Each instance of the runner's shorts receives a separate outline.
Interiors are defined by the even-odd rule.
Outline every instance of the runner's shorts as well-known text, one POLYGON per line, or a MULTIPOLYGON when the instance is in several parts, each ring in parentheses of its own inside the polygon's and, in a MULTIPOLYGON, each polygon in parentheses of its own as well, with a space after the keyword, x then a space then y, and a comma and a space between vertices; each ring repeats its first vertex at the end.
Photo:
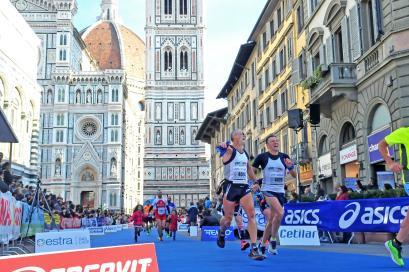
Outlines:
POLYGON ((281 206, 285 206, 284 205, 287 201, 287 200, 284 193, 280 193, 269 191, 262 191, 262 194, 266 197, 273 197, 277 198, 277 199, 281 205, 281 206))
POLYGON ((231 182, 229 182, 226 187, 225 194, 228 201, 239 203, 241 199, 242 198, 251 192, 251 189, 248 184, 235 184, 231 182))

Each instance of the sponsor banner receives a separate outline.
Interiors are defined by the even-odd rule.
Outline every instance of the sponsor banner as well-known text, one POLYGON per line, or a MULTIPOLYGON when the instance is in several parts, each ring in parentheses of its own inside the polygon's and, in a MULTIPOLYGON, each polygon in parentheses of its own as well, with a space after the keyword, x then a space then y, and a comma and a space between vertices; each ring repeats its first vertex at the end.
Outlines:
POLYGON ((118 225, 115 225, 117 230, 118 231, 122 231, 123 229, 123 228, 122 224, 118 225))
POLYGON ((358 159, 357 150, 357 146, 358 145, 354 144, 340 151, 340 163, 341 165, 344 164, 354 161, 358 159))
POLYGON ((104 235, 105 234, 104 229, 103 227, 88 227, 90 228, 86 228, 88 229, 91 236, 102 235, 104 235))
POLYGON ((37 233, 35 236, 35 252, 38 253, 51 252, 67 250, 85 249, 90 248, 90 232, 86 229, 81 229, 83 230, 78 230, 51 232, 37 233))
POLYGON ((20 231, 22 215, 22 203, 16 200, 12 196, 10 192, 2 193, 0 191, 0 242, 7 244, 10 240, 14 240, 18 239, 20 235, 20 231))
POLYGON ((129 229, 129 225, 127 224, 122 224, 122 229, 124 230, 129 229))
POLYGON ((358 187, 357 186, 356 181, 357 183, 357 179, 355 178, 344 178, 344 185, 348 188, 354 190, 352 191, 356 191, 358 187))
POLYGON ((279 229, 279 237, 280 245, 293 246, 320 246, 320 242, 318 232, 317 226, 281 226, 279 229))
POLYGON ((111 225, 109 226, 103 226, 105 234, 106 233, 113 233, 118 231, 117 227, 115 226, 117 225, 111 225))
POLYGON ((331 154, 329 153, 326 154, 318 158, 318 167, 319 175, 322 175, 324 179, 332 176, 332 171, 331 158, 331 154))
POLYGON ((40 254, 32 254, 16 256, 1 257, 0 262, 1 272, 42 272, 83 271, 117 271, 140 272, 159 272, 156 254, 154 244, 142 244, 136 245, 92 249, 40 254))
POLYGON ((191 237, 197 237, 198 235, 198 227, 196 226, 190 226, 189 233, 191 237))
MULTIPOLYGON (((267 220, 263 214, 262 213, 259 207, 255 207, 255 217, 258 230, 263 231, 265 230, 265 225, 267 224, 267 220)), ((246 213, 245 213, 243 209, 240 209, 240 213, 242 217, 244 227, 247 228, 248 222, 248 217, 246 213)), ((234 226, 238 225, 235 222, 234 226)))
MULTIPOLYGON (((205 226, 201 228, 201 240, 204 241, 216 241, 217 239, 219 228, 219 226, 205 226)), ((234 231, 233 227, 229 227, 225 232, 225 239, 229 241, 233 241, 235 240, 234 231)))
POLYGON ((26 203, 22 203, 23 207, 22 212, 22 219, 20 233, 22 237, 30 236, 34 236, 37 233, 43 232, 45 224, 44 219, 44 211, 38 208, 34 208, 32 211, 31 223, 28 232, 27 231, 29 222, 29 218, 31 210, 31 206, 26 203))
POLYGON ((189 224, 180 224, 179 222, 178 227, 178 231, 185 232, 187 232, 189 229, 189 224))
MULTIPOLYGON (((378 143, 391 133, 391 128, 387 128, 385 129, 380 131, 372 134, 368 136, 368 148, 370 163, 373 164, 379 162, 384 161, 379 151, 378 144, 378 143)), ((389 147, 389 153, 392 158, 394 155, 394 151, 393 147, 389 147)))
POLYGON ((367 199, 343 201, 325 201, 308 203, 286 204, 282 225, 316 225, 319 230, 329 231, 352 232, 398 232, 400 225, 407 213, 409 202, 409 198, 404 197, 400 198, 367 199))
POLYGON ((377 174, 377 178, 378 184, 379 189, 383 191, 385 188, 385 184, 387 184, 391 185, 392 188, 395 188, 395 177, 393 172, 387 171, 380 171, 375 174, 377 174))
POLYGON ((96 218, 83 218, 82 221, 82 227, 88 228, 91 227, 98 227, 98 223, 96 218))

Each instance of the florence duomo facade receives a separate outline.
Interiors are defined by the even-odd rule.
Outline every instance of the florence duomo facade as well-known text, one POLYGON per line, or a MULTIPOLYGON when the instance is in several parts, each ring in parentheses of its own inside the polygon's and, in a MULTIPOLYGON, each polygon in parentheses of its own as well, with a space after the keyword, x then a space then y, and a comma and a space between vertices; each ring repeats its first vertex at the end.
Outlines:
POLYGON ((30 25, 41 41, 41 51, 37 77, 39 84, 42 88, 39 142, 39 173, 45 188, 84 207, 118 209, 122 208, 128 212, 138 203, 142 203, 145 120, 145 46, 143 40, 128 28, 120 23, 117 0, 101 0, 101 14, 98 21, 80 33, 73 25, 73 18, 77 11, 77 2, 72 0, 10 0, 30 25))

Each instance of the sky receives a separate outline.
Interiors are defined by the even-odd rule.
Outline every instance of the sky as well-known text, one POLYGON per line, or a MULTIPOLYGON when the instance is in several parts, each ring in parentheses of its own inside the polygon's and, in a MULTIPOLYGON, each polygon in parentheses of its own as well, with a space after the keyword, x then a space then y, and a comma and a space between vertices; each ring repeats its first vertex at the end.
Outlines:
MULTIPOLYGON (((235 58, 238 52, 240 45, 246 42, 267 0, 203 0, 205 5, 207 26, 204 47, 204 56, 206 85, 205 104, 205 109, 206 113, 216 110, 227 105, 225 100, 215 98, 227 80, 235 58)), ((145 0, 119 0, 119 13, 123 24, 130 28, 145 41, 145 35, 144 31, 145 23, 145 0)), ((79 31, 93 24, 97 19, 100 14, 100 4, 101 0, 77 0, 78 6, 78 11, 74 19, 74 23, 79 31)))

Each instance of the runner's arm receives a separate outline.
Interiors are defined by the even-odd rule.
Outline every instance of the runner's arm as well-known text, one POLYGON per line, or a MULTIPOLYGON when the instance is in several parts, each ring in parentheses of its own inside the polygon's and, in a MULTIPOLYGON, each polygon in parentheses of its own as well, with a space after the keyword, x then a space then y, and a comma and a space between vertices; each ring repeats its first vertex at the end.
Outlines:
POLYGON ((392 171, 394 172, 398 172, 402 171, 403 167, 402 165, 398 163, 393 161, 389 154, 388 146, 389 146, 385 139, 378 143, 378 149, 383 158, 387 164, 388 168, 392 171))
POLYGON ((229 147, 228 145, 226 153, 224 154, 222 158, 223 162, 224 163, 228 162, 231 158, 233 153, 233 149, 230 145, 229 147))
POLYGON ((253 167, 252 167, 249 162, 247 165, 247 169, 248 175, 250 179, 256 181, 257 179, 256 175, 255 175, 253 167))

